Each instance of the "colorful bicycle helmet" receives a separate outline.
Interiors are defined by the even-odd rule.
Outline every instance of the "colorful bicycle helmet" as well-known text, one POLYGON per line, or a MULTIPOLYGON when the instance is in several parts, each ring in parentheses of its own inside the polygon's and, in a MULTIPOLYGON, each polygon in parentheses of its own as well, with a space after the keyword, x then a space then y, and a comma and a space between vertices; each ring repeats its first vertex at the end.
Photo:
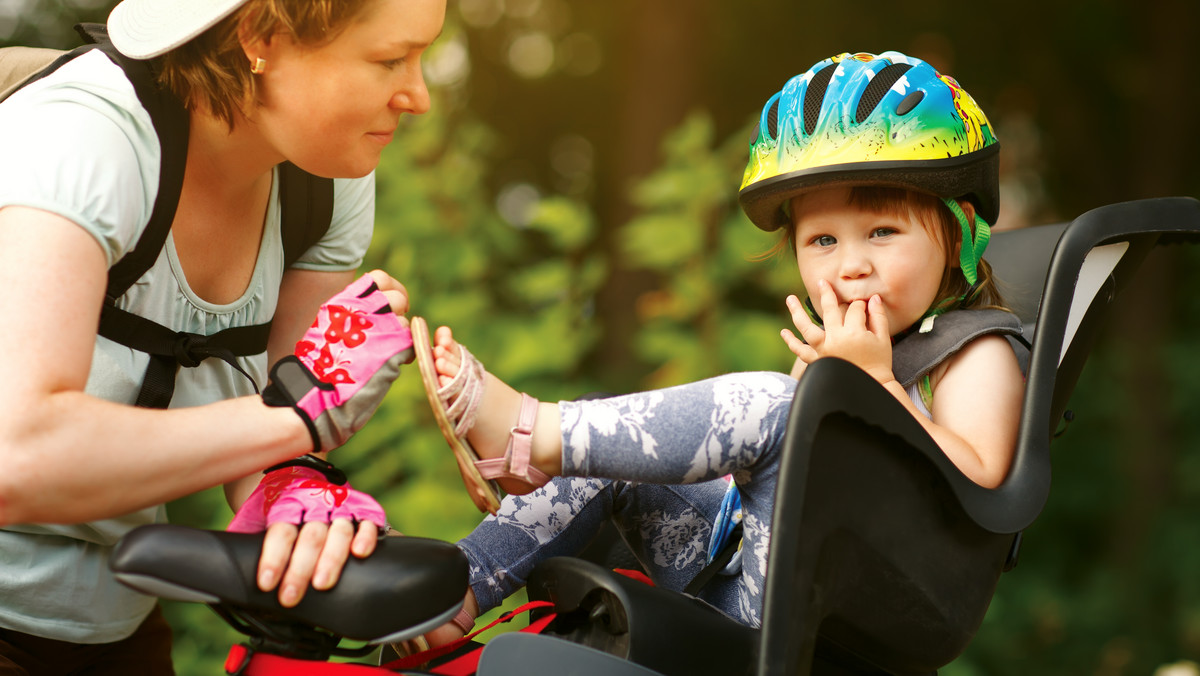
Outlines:
POLYGON ((973 239, 964 218, 960 218, 964 228, 964 263, 971 257, 969 279, 986 243, 987 223, 994 223, 999 211, 998 180, 999 146, 988 119, 973 99, 953 78, 941 74, 921 59, 890 51, 879 54, 842 54, 820 61, 803 74, 793 78, 766 102, 750 145, 749 159, 739 194, 740 203, 752 222, 769 232, 791 223, 785 208, 792 197, 812 188, 836 185, 876 184, 910 188, 940 196, 954 212, 953 198, 970 198, 984 223, 973 239))

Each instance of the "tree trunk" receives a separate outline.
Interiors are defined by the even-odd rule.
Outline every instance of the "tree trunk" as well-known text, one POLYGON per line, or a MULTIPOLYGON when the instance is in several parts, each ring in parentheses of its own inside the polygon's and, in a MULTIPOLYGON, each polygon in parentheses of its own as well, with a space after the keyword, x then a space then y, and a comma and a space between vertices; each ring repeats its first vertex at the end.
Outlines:
POLYGON ((645 373, 645 365, 637 360, 632 342, 639 325, 634 310, 638 296, 656 287, 658 280, 648 271, 633 271, 625 264, 623 227, 636 212, 630 198, 632 185, 658 165, 660 144, 666 133, 680 122, 698 100, 704 67, 706 36, 709 29, 705 2, 694 0, 622 0, 613 6, 618 15, 628 19, 616 29, 614 56, 613 151, 600 151, 607 163, 598 168, 598 211, 602 225, 601 243, 611 264, 609 277, 597 301, 597 311, 605 334, 593 361, 596 377, 607 386, 619 388, 638 381, 645 373))

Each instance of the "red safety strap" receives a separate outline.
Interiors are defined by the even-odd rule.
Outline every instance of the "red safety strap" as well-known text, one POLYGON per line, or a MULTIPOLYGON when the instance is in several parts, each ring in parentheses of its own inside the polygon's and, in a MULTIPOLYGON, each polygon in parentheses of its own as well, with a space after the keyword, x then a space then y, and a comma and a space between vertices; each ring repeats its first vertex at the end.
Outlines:
MULTIPOLYGON (((460 648, 473 638, 503 622, 510 621, 519 615, 537 608, 554 607, 550 601, 532 601, 504 614, 489 624, 453 642, 378 666, 297 659, 266 653, 254 652, 247 646, 239 644, 232 647, 225 663, 226 674, 245 676, 379 676, 384 673, 394 676, 396 672, 417 667, 460 648)), ((447 676, 469 676, 476 672, 483 646, 481 646, 423 673, 447 676)), ((518 631, 539 634, 557 615, 550 613, 518 631)))
POLYGON ((379 667, 368 665, 307 660, 251 651, 247 646, 239 644, 232 647, 225 663, 226 674, 237 674, 241 676, 357 676, 380 675, 379 667))
MULTIPOLYGON (((551 601, 532 601, 502 615, 487 625, 468 634, 455 641, 387 663, 383 668, 396 671, 417 667, 439 657, 456 651, 476 636, 502 623, 510 621, 519 615, 537 608, 554 607, 551 601)), ((468 676, 475 673, 482 650, 481 646, 427 672, 444 676, 468 676)), ((557 616, 553 612, 519 630, 520 632, 539 634, 557 616)))
POLYGON ((614 567, 613 572, 620 574, 626 577, 640 581, 650 586, 655 586, 652 580, 641 570, 615 568, 614 567))

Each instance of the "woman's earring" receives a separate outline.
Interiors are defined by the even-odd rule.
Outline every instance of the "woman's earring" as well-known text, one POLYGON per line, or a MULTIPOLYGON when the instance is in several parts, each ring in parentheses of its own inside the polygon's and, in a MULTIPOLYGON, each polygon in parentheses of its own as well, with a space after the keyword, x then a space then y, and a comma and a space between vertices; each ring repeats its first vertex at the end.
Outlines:
POLYGON ((264 73, 266 69, 267 63, 265 59, 259 56, 254 62, 250 70, 251 73, 257 75, 264 73))

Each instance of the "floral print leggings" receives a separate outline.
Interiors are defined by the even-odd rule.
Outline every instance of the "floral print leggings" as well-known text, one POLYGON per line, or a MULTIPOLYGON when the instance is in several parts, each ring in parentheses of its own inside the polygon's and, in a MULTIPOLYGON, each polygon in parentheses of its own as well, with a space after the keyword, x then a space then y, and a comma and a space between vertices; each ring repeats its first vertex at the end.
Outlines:
POLYGON ((487 518, 459 544, 470 560, 470 583, 482 612, 497 606, 505 597, 522 587, 536 564, 553 556, 575 555, 584 550, 608 518, 613 521, 657 586, 681 591, 705 565, 713 525, 728 485, 723 476, 734 475, 743 507, 742 571, 736 575, 716 575, 698 595, 739 622, 755 628, 760 625, 772 510, 781 448, 796 380, 780 373, 758 372, 731 374, 677 387, 598 400, 561 402, 564 476, 527 495, 505 497, 498 513, 487 518))

